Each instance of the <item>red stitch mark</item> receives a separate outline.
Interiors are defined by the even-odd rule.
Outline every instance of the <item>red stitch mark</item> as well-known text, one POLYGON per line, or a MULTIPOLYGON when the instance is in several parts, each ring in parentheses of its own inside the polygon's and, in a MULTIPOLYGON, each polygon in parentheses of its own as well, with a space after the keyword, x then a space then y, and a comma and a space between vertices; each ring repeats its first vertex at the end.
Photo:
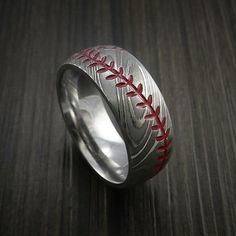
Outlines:
POLYGON ((146 98, 143 94, 143 86, 140 82, 136 87, 133 82, 133 75, 129 75, 128 78, 123 75, 124 71, 124 67, 120 67, 118 70, 114 69, 115 63, 116 62, 112 61, 108 64, 106 63, 107 57, 105 56, 100 59, 100 50, 96 51, 92 47, 78 53, 75 57, 79 59, 83 59, 82 63, 90 62, 89 67, 101 66, 96 72, 99 73, 103 73, 108 71, 112 73, 104 78, 107 80, 113 80, 119 77, 120 82, 116 84, 116 88, 123 88, 128 86, 131 90, 125 94, 129 97, 133 97, 138 96, 141 101, 135 106, 142 109, 147 108, 150 114, 145 115, 143 119, 153 119, 156 124, 151 127, 151 131, 160 131, 160 135, 155 137, 155 140, 158 142, 162 141, 164 143, 157 148, 157 152, 162 154, 158 159, 161 161, 161 164, 157 166, 156 172, 159 172, 164 166, 167 160, 170 153, 170 148, 173 142, 169 139, 170 127, 166 131, 165 127, 166 121, 166 117, 160 118, 160 106, 158 106, 154 109, 152 105, 153 100, 151 94, 146 98))

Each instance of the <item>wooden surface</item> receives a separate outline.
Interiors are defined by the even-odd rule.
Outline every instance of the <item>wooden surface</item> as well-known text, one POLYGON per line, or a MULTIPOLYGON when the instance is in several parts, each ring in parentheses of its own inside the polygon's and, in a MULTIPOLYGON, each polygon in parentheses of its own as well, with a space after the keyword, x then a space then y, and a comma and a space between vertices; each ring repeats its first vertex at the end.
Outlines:
POLYGON ((44 1, 40 0, 24 1, 10 1, 0 1, 0 174, 0 235, 112 235, 132 236, 161 235, 236 235, 236 67, 236 1, 214 0, 116 1, 103 0, 99 1, 44 1), (72 146, 58 107, 55 85, 55 77, 58 66, 69 56, 80 49, 99 44, 114 44, 126 49, 140 59, 156 80, 168 105, 173 121, 175 133, 175 152, 167 167, 157 176, 144 184, 128 190, 115 190, 104 185, 93 173, 76 148, 72 146))

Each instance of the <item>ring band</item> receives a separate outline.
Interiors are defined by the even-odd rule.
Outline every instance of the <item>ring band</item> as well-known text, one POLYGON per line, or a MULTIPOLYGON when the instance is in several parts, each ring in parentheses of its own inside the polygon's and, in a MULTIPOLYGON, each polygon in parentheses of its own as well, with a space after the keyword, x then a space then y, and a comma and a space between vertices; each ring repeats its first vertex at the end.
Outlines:
POLYGON ((58 70, 57 83, 57 89, 59 104, 67 127, 73 139, 88 162, 98 174, 101 177, 108 183, 116 187, 126 187, 146 180, 157 174, 165 165, 169 159, 172 151, 172 144, 173 134, 172 125, 168 109, 158 88, 151 76, 141 63, 133 56, 123 49, 113 46, 98 46, 86 49, 72 55, 58 70))

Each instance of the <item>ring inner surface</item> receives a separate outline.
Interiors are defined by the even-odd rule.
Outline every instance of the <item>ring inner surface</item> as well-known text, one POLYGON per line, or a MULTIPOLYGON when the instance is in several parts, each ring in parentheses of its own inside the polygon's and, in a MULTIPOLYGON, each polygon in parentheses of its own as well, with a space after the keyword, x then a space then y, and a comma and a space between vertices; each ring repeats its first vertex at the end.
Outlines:
POLYGON ((126 146, 121 134, 121 131, 112 111, 108 105, 105 98, 98 87, 87 74, 79 70, 67 69, 60 80, 58 91, 60 106, 67 126, 74 140, 87 160, 97 173, 109 182, 119 184, 124 182, 128 174, 128 156, 126 146))

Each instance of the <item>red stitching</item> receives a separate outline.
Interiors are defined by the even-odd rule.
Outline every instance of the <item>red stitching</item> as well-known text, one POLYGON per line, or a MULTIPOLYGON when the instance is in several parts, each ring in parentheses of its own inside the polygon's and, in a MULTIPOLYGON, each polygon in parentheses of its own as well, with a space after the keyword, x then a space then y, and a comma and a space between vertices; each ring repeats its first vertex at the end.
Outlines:
POLYGON ((100 50, 96 51, 92 48, 89 48, 83 51, 82 51, 75 55, 75 58, 79 59, 83 59, 82 63, 91 62, 88 66, 89 67, 101 66, 95 71, 98 73, 103 73, 108 71, 112 73, 104 78, 107 80, 113 80, 119 77, 120 82, 115 85, 118 88, 123 88, 128 86, 131 90, 125 94, 129 97, 133 97, 138 96, 142 102, 137 103, 136 107, 143 109, 146 108, 149 110, 149 114, 145 115, 143 119, 155 119, 156 125, 151 126, 151 130, 154 131, 160 130, 161 135, 154 137, 157 142, 163 141, 165 143, 157 148, 157 152, 163 154, 158 158, 161 162, 161 165, 158 166, 156 171, 158 172, 163 168, 170 153, 170 148, 173 142, 169 138, 170 128, 166 129, 165 128, 166 121, 166 117, 160 118, 160 106, 158 106, 154 109, 152 105, 152 95, 150 95, 146 98, 143 94, 143 86, 140 82, 137 87, 133 84, 134 79, 132 75, 129 75, 128 78, 124 76, 124 68, 120 67, 118 70, 114 68, 116 62, 112 61, 108 64, 106 63, 107 57, 105 56, 100 59, 100 50))

